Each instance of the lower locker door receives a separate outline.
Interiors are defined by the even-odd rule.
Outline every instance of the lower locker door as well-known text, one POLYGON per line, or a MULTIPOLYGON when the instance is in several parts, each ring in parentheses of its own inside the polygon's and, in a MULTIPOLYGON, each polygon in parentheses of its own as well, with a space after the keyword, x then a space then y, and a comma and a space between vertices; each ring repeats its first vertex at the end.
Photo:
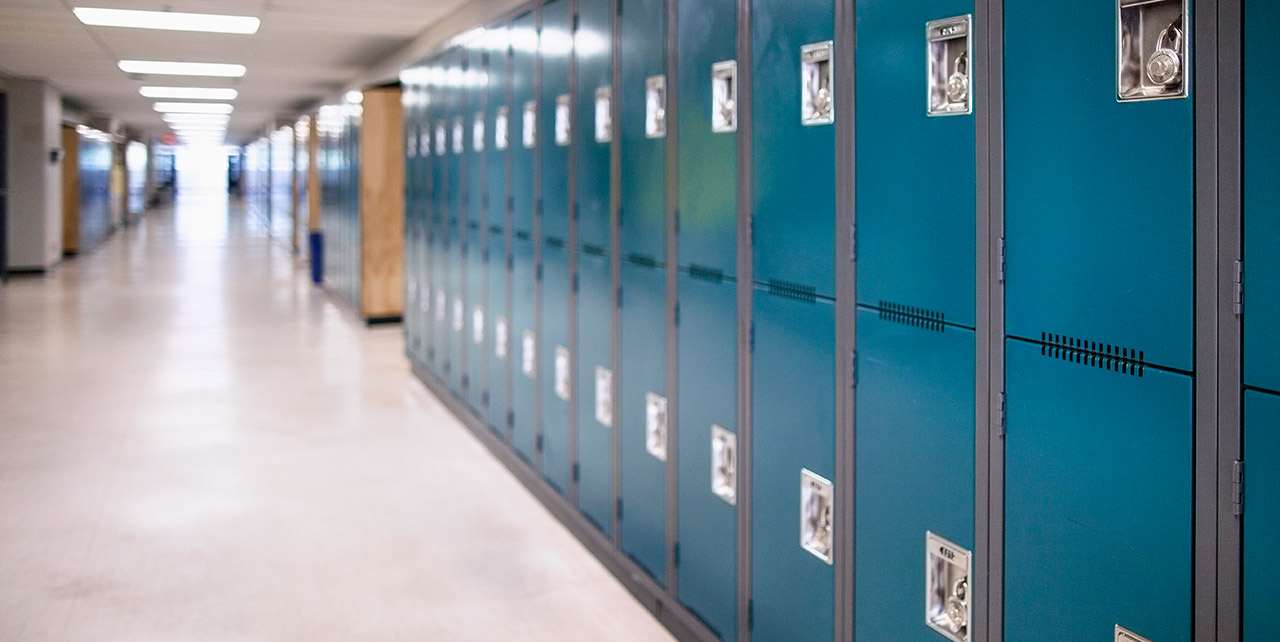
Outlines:
POLYGON ((836 385, 835 304, 826 300, 811 301, 791 299, 759 290, 755 291, 753 312, 755 332, 752 371, 752 516, 753 640, 757 642, 826 642, 834 638, 834 573, 831 560, 833 545, 831 504, 834 499, 836 385))
POLYGON ((511 405, 513 416, 513 443, 517 452, 528 461, 533 462, 536 456, 536 420, 537 360, 536 352, 538 341, 535 331, 535 280, 534 247, 531 241, 523 239, 513 241, 512 286, 513 291, 512 316, 510 323, 511 341, 509 349, 512 371, 512 392, 511 405))
POLYGON ((1140 376, 1096 366, 1026 341, 1008 340, 1006 358, 1007 414, 1005 498, 1005 641, 1089 642, 1113 639, 1116 625, 1152 641, 1169 642, 1191 640, 1192 551, 1192 378, 1147 367, 1140 376))
POLYGON ((965 579, 969 566, 965 559, 925 561, 939 554, 926 544, 931 533, 953 544, 961 553, 974 551, 974 524, 975 336, 971 330, 888 317, 870 309, 857 311, 856 484, 856 586, 871 589, 856 591, 856 639, 908 642, 935 642, 942 639, 926 621, 963 639, 969 617, 948 618, 945 607, 958 585, 967 595, 957 603, 965 613, 979 610, 968 598, 976 593, 965 579))
POLYGON ((430 290, 429 305, 429 334, 430 338, 428 355, 432 371, 439 382, 445 383, 450 369, 448 347, 447 321, 448 295, 447 279, 448 259, 448 250, 445 233, 438 229, 433 235, 433 241, 430 248, 431 258, 430 290))
POLYGON ((614 417, 612 357, 612 319, 613 301, 609 258, 580 252, 578 260, 579 275, 577 357, 578 455, 579 474, 578 487, 578 506, 591 522, 607 534, 611 534, 613 506, 613 451, 614 417))
POLYGON ((572 399, 572 383, 569 323, 571 281, 568 250, 561 246, 543 245, 542 250, 543 276, 541 294, 541 331, 538 366, 542 383, 541 389, 542 466, 543 474, 561 494, 568 495, 572 470, 571 466, 569 440, 570 403, 572 399))
POLYGON ((665 584, 666 558, 666 504, 665 499, 667 435, 667 414, 665 376, 666 321, 665 271, 661 268, 623 262, 621 266, 622 280, 621 331, 621 398, 617 417, 621 447, 621 545, 623 550, 637 562, 661 584, 665 584))
POLYGON ((505 240, 502 234, 490 233, 486 277, 488 281, 485 316, 486 332, 488 343, 484 351, 488 356, 488 384, 489 402, 487 410, 487 423, 491 430, 502 436, 507 436, 507 415, 509 408, 507 395, 511 374, 511 360, 510 356, 511 332, 507 314, 508 274, 506 266, 505 240))
POLYGON ((449 378, 450 389, 457 396, 465 400, 468 377, 466 357, 465 315, 466 301, 466 255, 464 251, 462 233, 455 223, 451 223, 449 229, 450 237, 447 310, 446 315, 446 330, 449 337, 449 358, 451 366, 449 378))
POLYGON ((1243 642, 1262 642, 1276 639, 1278 626, 1275 615, 1280 587, 1280 552, 1277 548, 1277 534, 1280 530, 1280 396, 1251 390, 1244 394, 1244 442, 1247 484, 1245 499, 1243 570, 1243 642))
POLYGON ((488 345, 486 339, 486 327, 488 322, 485 290, 487 283, 484 256, 484 230, 477 228, 468 230, 466 306, 464 310, 464 336, 460 338, 466 346, 467 373, 468 377, 467 400, 469 406, 477 417, 485 417, 488 392, 488 345))
POLYGON ((737 562, 737 423, 737 324, 736 283, 729 281, 712 282, 681 274, 679 280, 678 370, 677 383, 679 394, 677 445, 679 456, 678 522, 679 561, 679 599, 725 641, 736 640, 737 562))

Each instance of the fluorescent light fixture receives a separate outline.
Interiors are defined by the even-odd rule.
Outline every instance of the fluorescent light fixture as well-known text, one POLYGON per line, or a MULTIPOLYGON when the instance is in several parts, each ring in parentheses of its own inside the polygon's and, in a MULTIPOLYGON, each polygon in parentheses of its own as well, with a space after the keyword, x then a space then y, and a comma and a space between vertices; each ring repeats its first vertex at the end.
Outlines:
POLYGON ((352 90, 345 93, 344 100, 348 103, 355 104, 359 104, 363 102, 363 92, 356 90, 352 90))
POLYGON ((257 17, 158 11, 152 11, 79 7, 74 9, 74 14, 85 25, 96 26, 237 34, 248 35, 256 33, 262 21, 257 17))
POLYGON ((119 68, 126 73, 149 75, 171 75, 194 76, 227 77, 243 77, 246 72, 246 66, 237 64, 153 61, 131 60, 123 60, 118 63, 119 68))
POLYGON ((186 114, 170 113, 162 116, 167 123, 174 124, 225 124, 230 120, 230 116, 225 114, 186 114))
POLYGON ((166 113, 211 114, 230 114, 233 110, 233 105, 225 103, 197 103, 175 102, 156 102, 154 106, 155 111, 166 113))
POLYGON ((140 94, 145 97, 155 99, 182 100, 220 100, 227 101, 236 99, 238 95, 238 90, 230 88, 171 87, 145 86, 140 88, 140 94))

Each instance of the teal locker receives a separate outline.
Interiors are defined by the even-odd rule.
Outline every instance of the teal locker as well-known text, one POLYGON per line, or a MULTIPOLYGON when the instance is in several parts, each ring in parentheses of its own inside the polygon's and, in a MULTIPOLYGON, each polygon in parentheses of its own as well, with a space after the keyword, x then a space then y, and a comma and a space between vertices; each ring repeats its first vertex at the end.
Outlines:
POLYGON ((621 194, 621 244, 623 255, 661 263, 665 262, 666 216, 665 193, 666 78, 665 35, 665 0, 625 0, 625 10, 619 18, 620 66, 619 106, 621 121, 618 131, 620 138, 622 183, 618 186, 621 194))
POLYGON ((1280 219, 1275 214, 1280 208, 1280 185, 1274 179, 1280 166, 1280 125, 1274 114, 1280 91, 1273 79, 1276 58, 1271 27, 1280 16, 1280 6, 1258 0, 1245 0, 1245 15, 1244 172, 1244 263, 1246 267, 1243 326, 1244 340, 1244 381, 1247 386, 1275 392, 1280 391, 1280 335, 1275 330, 1280 324, 1280 264, 1280 219))
POLYGON ((570 404, 573 400, 572 345, 569 334, 569 324, 571 279, 568 268, 568 249, 561 244, 548 243, 542 247, 541 328, 538 362, 541 385, 541 397, 542 473, 557 490, 567 496, 569 492, 572 463, 570 456, 569 437, 570 404))
POLYGON ((578 6, 578 26, 575 37, 577 108, 572 125, 575 132, 577 185, 576 204, 578 214, 577 229, 579 245, 600 254, 610 248, 610 149, 614 134, 610 116, 612 104, 612 0, 582 0, 578 6))
POLYGON ((1275 534, 1280 524, 1280 396, 1248 389, 1244 395, 1244 458, 1247 468, 1247 487, 1245 501, 1243 557, 1243 641, 1260 642, 1274 638, 1275 624, 1274 620, 1275 596, 1280 593, 1280 578, 1275 571, 1280 565, 1280 551, 1277 551, 1275 534))
POLYGON ((534 80, 538 35, 534 14, 530 12, 515 19, 511 29, 511 61, 510 84, 511 98, 507 115, 507 124, 511 162, 511 196, 514 232, 532 234, 534 227, 534 157, 538 130, 542 123, 538 123, 536 116, 537 102, 534 93, 534 80))
POLYGON ((607 534, 612 534, 613 492, 613 443, 615 419, 615 406, 613 398, 612 321, 613 294, 611 284, 611 258, 601 253, 588 253, 584 251, 578 257, 579 280, 578 301, 577 369, 578 459, 578 501, 580 509, 595 526, 607 534))
POLYGON ((508 357, 511 363, 512 390, 511 403, 513 440, 517 453, 531 463, 536 460, 538 423, 536 398, 539 390, 537 349, 541 339, 537 334, 534 303, 536 270, 533 241, 518 237, 513 243, 512 262, 512 312, 509 327, 511 341, 508 347, 508 357))

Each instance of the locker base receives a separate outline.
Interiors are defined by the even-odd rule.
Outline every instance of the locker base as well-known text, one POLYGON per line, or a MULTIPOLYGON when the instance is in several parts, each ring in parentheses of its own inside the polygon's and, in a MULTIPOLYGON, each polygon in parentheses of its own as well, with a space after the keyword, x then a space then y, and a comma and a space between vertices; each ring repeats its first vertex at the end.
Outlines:
POLYGON ((416 363, 412 365, 412 372, 486 448, 507 468, 658 621, 677 639, 683 642, 714 642, 719 639, 699 618, 679 603, 676 598, 654 582, 645 571, 624 553, 546 480, 538 469, 522 458, 505 442, 487 428, 482 420, 472 414, 463 401, 455 396, 429 372, 416 363))

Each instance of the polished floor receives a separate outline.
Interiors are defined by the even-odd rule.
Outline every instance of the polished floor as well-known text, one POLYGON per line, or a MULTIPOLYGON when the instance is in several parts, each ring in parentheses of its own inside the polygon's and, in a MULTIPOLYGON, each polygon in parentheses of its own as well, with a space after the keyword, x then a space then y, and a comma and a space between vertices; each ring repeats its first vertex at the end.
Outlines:
POLYGON ((105 245, 60 266, 50 276, 17 278, 0 288, 0 639, 104 642, 437 640, 568 641, 670 640, 667 634, 626 592, 409 373, 399 326, 368 330, 307 282, 305 268, 259 223, 213 194, 195 195, 149 214, 142 225, 116 234, 105 245))

